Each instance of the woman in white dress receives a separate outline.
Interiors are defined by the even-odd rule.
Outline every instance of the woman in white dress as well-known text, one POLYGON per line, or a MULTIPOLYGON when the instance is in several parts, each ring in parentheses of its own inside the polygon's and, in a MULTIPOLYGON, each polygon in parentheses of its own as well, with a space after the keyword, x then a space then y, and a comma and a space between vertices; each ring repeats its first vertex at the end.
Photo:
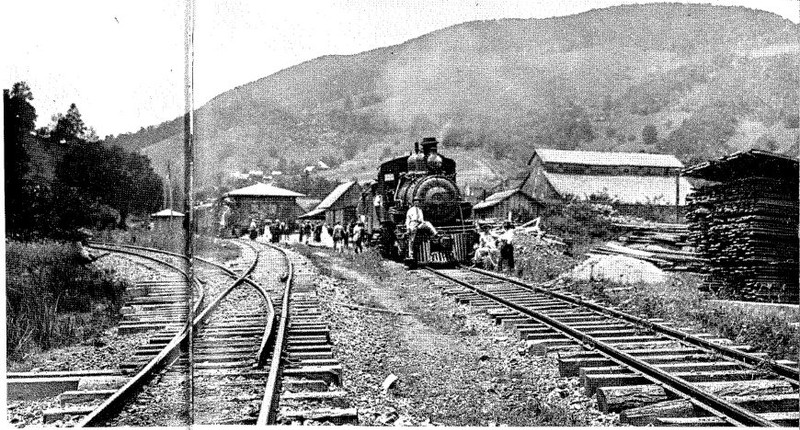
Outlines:
POLYGON ((334 245, 333 238, 330 234, 328 230, 328 225, 323 223, 322 227, 321 236, 321 244, 326 247, 331 248, 333 248, 334 245))
POLYGON ((270 229, 270 225, 268 221, 264 226, 264 232, 262 236, 260 237, 260 241, 264 243, 269 243, 272 237, 272 235, 270 229))

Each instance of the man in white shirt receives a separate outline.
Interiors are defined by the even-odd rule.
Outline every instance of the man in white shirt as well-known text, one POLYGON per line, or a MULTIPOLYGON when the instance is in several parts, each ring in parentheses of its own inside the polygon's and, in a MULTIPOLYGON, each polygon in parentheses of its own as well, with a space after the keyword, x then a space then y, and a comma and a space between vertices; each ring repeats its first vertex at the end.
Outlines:
POLYGON ((490 229, 488 225, 480 227, 481 231, 478 244, 475 247, 475 252, 473 260, 473 266, 480 264, 485 269, 493 269, 496 265, 496 255, 498 251, 495 242, 495 237, 490 233, 490 229))
POLYGON ((424 220, 423 212, 419 205, 420 205, 421 199, 415 198, 412 205, 407 211, 405 224, 408 234, 408 258, 413 260, 413 248, 416 241, 416 236, 419 229, 427 229, 434 236, 438 234, 437 230, 433 226, 432 224, 424 220))

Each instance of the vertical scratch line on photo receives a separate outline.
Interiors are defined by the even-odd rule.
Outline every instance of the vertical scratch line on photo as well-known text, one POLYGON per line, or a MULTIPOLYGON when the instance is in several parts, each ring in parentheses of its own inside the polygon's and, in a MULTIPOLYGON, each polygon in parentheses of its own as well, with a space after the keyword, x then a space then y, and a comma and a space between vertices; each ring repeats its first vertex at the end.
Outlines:
MULTIPOLYGON (((194 125, 194 90, 193 86, 195 11, 194 0, 185 0, 185 27, 184 38, 185 46, 184 91, 185 104, 184 127, 184 211, 186 215, 184 219, 185 241, 184 252, 187 263, 187 274, 191 280, 194 276, 193 268, 194 258, 194 232, 192 227, 194 223, 193 181, 194 177, 194 143, 193 139, 194 125)), ((187 397, 189 426, 194 423, 194 390, 193 377, 194 373, 193 356, 193 326, 188 324, 188 366, 187 397)), ((195 316, 192 312, 192 294, 188 294, 187 306, 189 314, 189 321, 193 321, 195 316)))

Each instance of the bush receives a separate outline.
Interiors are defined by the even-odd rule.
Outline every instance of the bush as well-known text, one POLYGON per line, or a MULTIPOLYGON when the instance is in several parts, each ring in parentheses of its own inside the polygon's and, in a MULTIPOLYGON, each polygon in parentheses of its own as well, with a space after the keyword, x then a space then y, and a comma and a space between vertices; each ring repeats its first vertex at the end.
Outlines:
POLYGON ((587 199, 579 199, 575 197, 569 197, 566 204, 548 206, 548 210, 543 216, 543 228, 546 233, 552 234, 562 237, 569 245, 584 245, 599 241, 605 241, 619 235, 614 227, 611 219, 616 213, 612 206, 613 200, 606 195, 592 195, 587 199))
POLYGON ((535 235, 515 234, 515 256, 517 273, 523 278, 538 283, 545 282, 556 278, 562 273, 572 269, 579 261, 577 258, 564 254, 561 249, 547 244, 546 242, 536 239, 535 235))
POLYGON ((36 349, 46 349, 69 344, 98 334, 119 319, 119 312, 126 286, 122 281, 112 279, 112 274, 94 267, 82 265, 77 259, 77 253, 73 245, 53 242, 22 242, 8 241, 6 249, 7 281, 6 295, 7 299, 7 353, 9 357, 14 357, 36 349))

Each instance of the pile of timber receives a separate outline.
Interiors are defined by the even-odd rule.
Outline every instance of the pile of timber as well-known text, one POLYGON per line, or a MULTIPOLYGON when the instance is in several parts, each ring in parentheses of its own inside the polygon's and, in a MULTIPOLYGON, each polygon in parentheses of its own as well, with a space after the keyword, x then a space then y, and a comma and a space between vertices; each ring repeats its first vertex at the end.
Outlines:
POLYGON ((664 270, 681 271, 700 271, 706 261, 689 247, 690 230, 687 224, 662 223, 629 217, 619 217, 613 219, 612 223, 614 227, 622 232, 620 240, 623 244, 612 242, 607 243, 601 246, 594 246, 589 253, 605 255, 621 255, 647 261, 664 270))
POLYGON ((690 245, 688 241, 690 233, 688 224, 683 224, 663 223, 634 219, 623 219, 615 219, 612 223, 615 227, 625 232, 623 236, 626 243, 632 244, 653 245, 657 245, 680 248, 690 245))
POLYGON ((748 177, 699 187, 689 201, 690 240, 694 243, 699 254, 707 259, 705 289, 721 293, 731 298, 754 301, 798 303, 798 197, 797 180, 757 177, 748 177))
POLYGON ((705 264, 705 259, 699 256, 695 252, 669 249, 655 245, 649 245, 637 248, 626 246, 612 242, 599 246, 594 246, 589 253, 604 255, 620 255, 634 258, 650 262, 662 270, 677 271, 690 271, 697 272, 701 271, 705 264))

